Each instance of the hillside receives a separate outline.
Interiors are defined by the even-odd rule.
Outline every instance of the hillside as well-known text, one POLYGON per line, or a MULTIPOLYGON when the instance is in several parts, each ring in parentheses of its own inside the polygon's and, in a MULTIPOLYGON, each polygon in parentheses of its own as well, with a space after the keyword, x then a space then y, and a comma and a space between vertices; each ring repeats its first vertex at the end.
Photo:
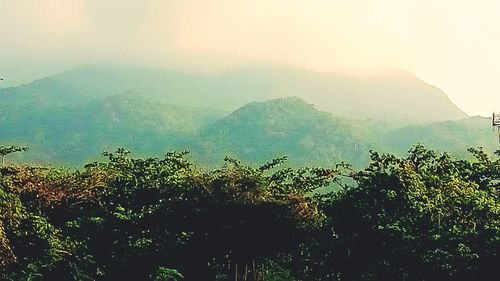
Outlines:
POLYGON ((142 154, 162 153, 170 149, 188 147, 192 145, 193 136, 197 133, 199 128, 217 116, 216 114, 170 104, 153 103, 125 96, 112 96, 84 104, 64 106, 53 106, 41 107, 30 105, 8 108, 3 108, 3 112, 0 116, 1 138, 1 143, 26 144, 32 149, 21 156, 25 160, 31 160, 39 162, 52 162, 70 164, 78 164, 98 155, 105 149, 112 150, 119 146, 127 147, 142 154))
POLYGON ((420 80, 410 73, 400 71, 372 77, 354 77, 338 74, 319 73, 298 68, 282 66, 250 66, 245 68, 233 69, 217 74, 187 73, 171 70, 147 69, 132 67, 87 65, 17 87, 0 89, 0 104, 19 105, 28 104, 42 106, 79 104, 128 92, 139 93, 142 98, 193 107, 212 108, 228 113, 247 103, 281 97, 296 96, 317 105, 319 109, 327 111, 337 116, 361 119, 374 119, 401 124, 403 122, 430 122, 462 119, 468 117, 450 101, 444 92, 420 80))
POLYGON ((173 149, 190 149, 192 157, 209 166, 219 163, 227 154, 251 163, 257 163, 288 154, 291 165, 330 165, 344 160, 358 167, 367 163, 369 149, 401 154, 415 143, 421 143, 433 148, 447 150, 460 156, 464 155, 465 149, 471 146, 484 146, 489 152, 497 148, 497 138, 491 130, 488 119, 471 118, 455 121, 438 122, 427 125, 411 125, 399 128, 381 121, 355 119, 336 116, 319 110, 298 97, 282 98, 261 102, 250 103, 223 117, 216 111, 205 110, 165 103, 153 102, 137 98, 131 94, 111 96, 85 103, 62 106, 50 106, 42 107, 29 104, 3 108, 0 117, 1 136, 0 143, 8 144, 29 145, 31 151, 17 155, 11 158, 20 161, 50 162, 62 164, 77 165, 94 159, 103 150, 112 150, 118 146, 126 147, 140 155, 160 154, 173 149))
POLYGON ((173 149, 190 149, 193 157, 208 165, 218 163, 227 155, 232 155, 253 163, 262 162, 274 157, 289 155, 291 164, 330 164, 343 160, 355 163, 366 162, 366 142, 358 138, 351 128, 350 124, 327 113, 319 111, 299 98, 287 98, 251 103, 218 120, 216 113, 169 104, 153 103, 122 95, 109 97, 87 103, 65 106, 39 107, 28 105, 11 108, 4 108, 4 113, 0 117, 0 125, 3 129, 0 142, 4 144, 20 144, 27 145, 31 148, 29 152, 17 155, 13 159, 28 161, 61 163, 75 165, 91 160, 104 149, 111 150, 120 145, 142 155, 160 154, 173 149))
POLYGON ((495 135, 490 130, 489 121, 481 118, 469 118, 453 105, 442 91, 423 82, 411 74, 399 71, 386 76, 355 78, 334 74, 324 74, 289 67, 257 66, 237 69, 217 74, 191 74, 165 70, 110 66, 84 66, 17 87, 0 89, 0 144, 29 145, 31 151, 12 158, 17 160, 60 163, 73 165, 92 160, 103 150, 123 146, 143 155, 160 154, 172 149, 190 149, 194 158, 207 165, 218 163, 227 154, 254 163, 285 155, 290 157, 290 163, 298 165, 307 164, 328 165, 340 161, 346 161, 357 166, 366 164, 369 149, 403 154, 414 143, 422 143, 432 148, 445 150, 462 155, 468 146, 483 146, 490 152, 497 148, 495 135))
POLYGON ((444 151, 448 151, 461 156, 466 154, 466 149, 470 147, 483 147, 487 152, 491 153, 500 148, 497 135, 493 132, 491 125, 491 120, 480 117, 470 117, 470 118, 454 121, 438 122, 427 125, 411 125, 392 131, 385 137, 383 142, 385 151, 397 151, 402 152, 408 147, 416 143, 421 143, 433 149, 444 151))
POLYGON ((327 113, 319 111, 311 105, 296 97, 271 100, 266 102, 256 102, 248 104, 205 128, 201 133, 200 139, 203 145, 202 151, 206 154, 203 158, 216 159, 223 155, 232 155, 249 162, 261 162, 270 157, 277 157, 283 155, 288 155, 291 163, 299 164, 303 163, 312 164, 330 164, 344 160, 359 163, 366 155, 366 142, 356 138, 353 133, 350 124, 327 113))

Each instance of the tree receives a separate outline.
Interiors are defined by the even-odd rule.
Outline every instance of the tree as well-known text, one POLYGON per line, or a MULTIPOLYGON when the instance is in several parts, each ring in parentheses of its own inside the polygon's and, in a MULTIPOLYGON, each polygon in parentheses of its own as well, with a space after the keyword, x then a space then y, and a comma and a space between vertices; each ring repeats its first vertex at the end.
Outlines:
POLYGON ((2 166, 5 166, 6 156, 9 154, 16 152, 27 151, 28 149, 28 147, 12 146, 4 147, 6 146, 0 146, 0 150, 1 162, 2 166))
POLYGON ((183 278, 182 280, 223 280, 229 276, 238 276, 239 280, 262 280, 263 275, 287 276, 300 274, 304 268, 292 266, 296 259, 305 253, 303 243, 312 228, 319 227, 322 217, 308 195, 317 188, 327 186, 335 176, 332 170, 308 167, 299 169, 277 168, 286 158, 276 159, 257 168, 246 166, 234 159, 227 158, 222 168, 205 171, 185 159, 186 152, 170 152, 163 158, 131 158, 127 150, 119 149, 113 153, 106 152, 107 161, 91 163, 79 171, 49 168, 8 166, 3 169, 7 172, 3 178, 7 192, 19 200, 23 216, 20 225, 11 226, 6 232, 6 241, 17 261, 5 266, 0 273, 0 279, 19 280, 31 274, 39 280, 67 279, 88 280, 169 280, 183 278))
POLYGON ((500 160, 492 160, 480 149, 470 149, 476 161, 454 160, 446 153, 438 154, 419 145, 411 149, 407 157, 399 158, 392 155, 381 155, 375 152, 371 153, 372 163, 364 171, 347 173, 357 183, 349 186, 339 193, 323 196, 322 209, 328 216, 336 238, 322 241, 324 262, 331 272, 324 273, 342 280, 489 280, 496 275, 495 265, 498 260, 500 224, 499 186, 500 178, 500 160))
POLYGON ((253 281, 272 280, 373 280, 404 280, 408 281, 435 280, 488 280, 495 276, 499 250, 500 222, 499 188, 500 184, 500 159, 490 157, 480 149, 469 149, 475 160, 457 160, 444 153, 439 154, 420 145, 412 148, 406 157, 371 152, 372 163, 364 170, 356 171, 344 163, 333 169, 306 167, 295 169, 281 166, 287 157, 275 159, 259 167, 247 166, 232 158, 227 158, 219 169, 205 170, 193 164, 186 157, 187 152, 170 152, 161 158, 135 158, 125 149, 104 153, 108 160, 91 163, 79 170, 13 165, 0 167, 0 280, 7 280, 237 280, 253 281), (340 191, 318 194, 318 188, 330 186, 334 181, 342 186, 340 191))
POLYGON ((105 196, 98 207, 83 212, 74 231, 77 240, 87 240, 92 237, 91 242, 87 245, 101 271, 106 271, 106 280, 120 280, 124 278, 143 280, 159 267, 174 268, 183 274, 186 280, 214 280, 223 276, 248 275, 248 268, 261 268, 267 259, 288 259, 300 252, 300 244, 307 232, 307 228, 318 222, 321 218, 315 206, 306 195, 317 188, 328 185, 334 176, 333 172, 322 168, 278 169, 270 174, 269 171, 282 163, 285 159, 278 159, 257 168, 248 167, 233 159, 227 157, 223 168, 205 172, 184 158, 186 152, 171 152, 161 159, 156 158, 138 159, 128 157, 129 152, 120 148, 116 153, 104 153, 110 160, 106 163, 96 163, 91 165, 107 169, 112 176, 105 196))

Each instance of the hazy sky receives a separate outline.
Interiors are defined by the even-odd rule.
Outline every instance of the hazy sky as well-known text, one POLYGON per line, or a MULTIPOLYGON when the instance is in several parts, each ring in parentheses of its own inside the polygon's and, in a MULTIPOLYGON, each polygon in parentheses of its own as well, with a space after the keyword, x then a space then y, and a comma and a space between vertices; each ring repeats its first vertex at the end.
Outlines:
POLYGON ((489 115, 495 108, 500 112, 500 0, 249 0, 4 0, 0 0, 0 76, 4 78, 0 86, 15 85, 81 64, 100 62, 118 62, 194 70, 213 71, 248 63, 269 61, 300 66, 324 72, 334 71, 365 74, 391 68, 407 69, 426 81, 443 89, 457 105, 470 114, 489 115))

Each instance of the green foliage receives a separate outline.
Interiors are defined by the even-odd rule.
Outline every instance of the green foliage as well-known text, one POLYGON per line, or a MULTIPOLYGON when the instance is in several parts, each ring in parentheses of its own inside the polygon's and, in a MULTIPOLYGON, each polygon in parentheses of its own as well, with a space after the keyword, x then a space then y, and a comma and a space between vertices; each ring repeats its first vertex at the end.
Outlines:
POLYGON ((159 267, 155 274, 153 281, 177 281, 182 279, 183 275, 178 272, 177 270, 163 267, 159 267))
POLYGON ((419 125, 409 122, 406 127, 400 128, 380 120, 351 119, 320 111, 314 106, 296 97, 250 103, 221 118, 219 107, 202 109, 173 104, 169 101, 164 103, 150 100, 135 94, 126 93, 75 104, 59 105, 53 100, 41 108, 37 103, 13 107, 9 102, 0 103, 0 126, 2 130, 0 142, 30 144, 30 152, 9 156, 11 162, 29 162, 71 165, 75 167, 87 162, 98 160, 97 154, 105 149, 113 149, 118 146, 126 146, 142 157, 160 154, 167 149, 178 149, 189 147, 192 151, 192 158, 202 165, 213 167, 227 154, 256 166, 274 156, 289 155, 288 165, 294 167, 313 165, 331 166, 340 161, 349 162, 357 168, 362 168, 369 163, 368 149, 373 149, 402 155, 410 145, 419 142, 433 148, 447 151, 454 155, 465 156, 466 147, 483 145, 490 154, 497 146, 497 139, 491 131, 489 120, 478 118, 419 125))
POLYGON ((11 247, 10 242, 7 236, 7 229, 12 228, 18 228, 21 222, 24 217, 23 207, 18 196, 7 191, 5 187, 1 181, 0 184, 0 266, 5 266, 17 260, 13 252, 11 247))
POLYGON ((336 238, 330 249, 333 254, 331 258, 324 262, 330 262, 332 269, 337 268, 341 280, 486 280, 488 276, 494 272, 493 264, 497 258, 500 226, 499 183, 500 177, 500 160, 491 160, 482 150, 471 150, 477 161, 453 160, 448 154, 437 154, 420 146, 414 146, 406 158, 398 158, 392 155, 381 155, 372 151, 372 162, 366 170, 349 174, 358 184, 346 188, 340 193, 326 196, 322 208, 330 219, 336 238))
POLYGON ((355 171, 347 164, 340 164, 334 169, 307 167, 295 169, 283 167, 286 157, 278 158, 256 167, 244 165, 239 160, 228 157, 220 168, 205 170, 186 160, 187 151, 170 152, 161 158, 133 158, 126 149, 103 153, 107 160, 88 164, 81 170, 11 166, 1 167, 0 175, 0 280, 173 280, 250 280, 487 280, 495 273, 500 233, 499 189, 500 185, 500 159, 491 157, 481 149, 469 149, 475 160, 457 160, 444 153, 440 154, 419 145, 412 148, 406 157, 371 152, 371 164, 365 170, 355 171), (343 187, 339 192, 321 193, 316 191, 335 182, 343 187))
POLYGON ((0 143, 23 143, 30 146, 30 152, 12 156, 11 162, 31 162, 78 166, 90 161, 95 161, 102 150, 124 145, 143 157, 161 154, 168 149, 190 148, 199 163, 213 167, 225 156, 229 155, 255 165, 273 157, 288 155, 290 166, 324 165, 329 166, 344 160, 359 168, 364 167, 369 161, 367 151, 371 149, 399 154, 416 142, 455 154, 464 152, 467 147, 481 145, 490 152, 496 148, 497 140, 490 130, 490 121, 479 118, 469 118, 451 103, 441 91, 422 82, 409 74, 399 74, 389 79, 369 79, 361 84, 346 77, 331 77, 285 68, 246 69, 217 76, 192 75, 168 71, 140 69, 121 67, 85 66, 18 87, 0 89, 0 143), (292 95, 300 97, 263 101, 267 99, 292 95), (443 120, 459 120, 434 123, 427 123, 443 120))
POLYGON ((69 272, 70 266, 66 261, 74 253, 74 243, 62 235, 62 231, 50 221, 48 216, 44 212, 38 200, 25 200, 25 193, 16 186, 10 185, 11 182, 4 179, 5 174, 10 175, 18 173, 15 168, 4 168, 1 175, 2 183, 0 187, 0 238, 1 242, 0 269, 1 280, 35 280, 43 276, 53 278, 56 271, 64 268, 69 272))
MULTIPOLYGON (((72 280, 146 280, 151 277, 157 280, 173 280, 180 277, 173 269, 179 270, 187 280, 203 280, 212 279, 221 274, 230 274, 234 267, 264 262, 268 259, 279 261, 286 252, 288 256, 297 255, 302 248, 301 242, 310 228, 318 227, 322 219, 308 194, 317 188, 329 185, 334 176, 333 171, 321 168, 279 169, 285 158, 277 159, 256 168, 243 165, 237 160, 227 158, 223 167, 205 172, 184 158, 187 152, 169 152, 162 158, 131 158, 128 151, 122 148, 114 152, 104 152, 109 161, 89 163, 82 171, 62 170, 32 167, 10 167, 3 177, 9 194, 20 206, 24 221, 17 225, 9 226, 4 244, 11 248, 11 265, 5 264, 2 277, 12 279, 36 276, 37 280, 51 280, 56 274, 72 280), (29 244, 33 250, 29 251, 24 246, 29 244), (37 243, 26 243, 33 238, 37 243)), ((14 220, 2 219, 4 225, 14 220)))
POLYGON ((271 100, 266 102, 252 103, 246 105, 218 121, 203 128, 199 136, 203 141, 203 158, 208 160, 219 159, 221 155, 234 155, 238 158, 253 163, 259 163, 264 160, 270 155, 288 155, 293 166, 300 166, 312 164, 319 165, 330 165, 336 162, 345 161, 360 163, 367 159, 365 154, 367 142, 356 137, 349 121, 340 118, 336 118, 325 112, 318 111, 315 107, 296 97, 271 100))

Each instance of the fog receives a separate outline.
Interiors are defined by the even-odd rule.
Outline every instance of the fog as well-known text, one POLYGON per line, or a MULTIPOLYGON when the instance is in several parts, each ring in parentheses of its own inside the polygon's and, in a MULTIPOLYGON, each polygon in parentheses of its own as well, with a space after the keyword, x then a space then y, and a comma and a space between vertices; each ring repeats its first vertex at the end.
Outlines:
POLYGON ((0 77, 5 78, 0 83, 0 87, 17 85, 82 64, 97 63, 121 63, 209 72, 252 63, 275 63, 293 65, 323 72, 344 72, 353 75, 368 75, 394 68, 409 70, 425 81, 443 89, 457 105, 469 114, 487 115, 494 109, 500 110, 500 18, 500 1, 492 0, 437 1, 433 0, 406 1, 400 0, 310 0, 306 1, 288 0, 207 0, 201 1, 155 0, 0 0, 0 77))

